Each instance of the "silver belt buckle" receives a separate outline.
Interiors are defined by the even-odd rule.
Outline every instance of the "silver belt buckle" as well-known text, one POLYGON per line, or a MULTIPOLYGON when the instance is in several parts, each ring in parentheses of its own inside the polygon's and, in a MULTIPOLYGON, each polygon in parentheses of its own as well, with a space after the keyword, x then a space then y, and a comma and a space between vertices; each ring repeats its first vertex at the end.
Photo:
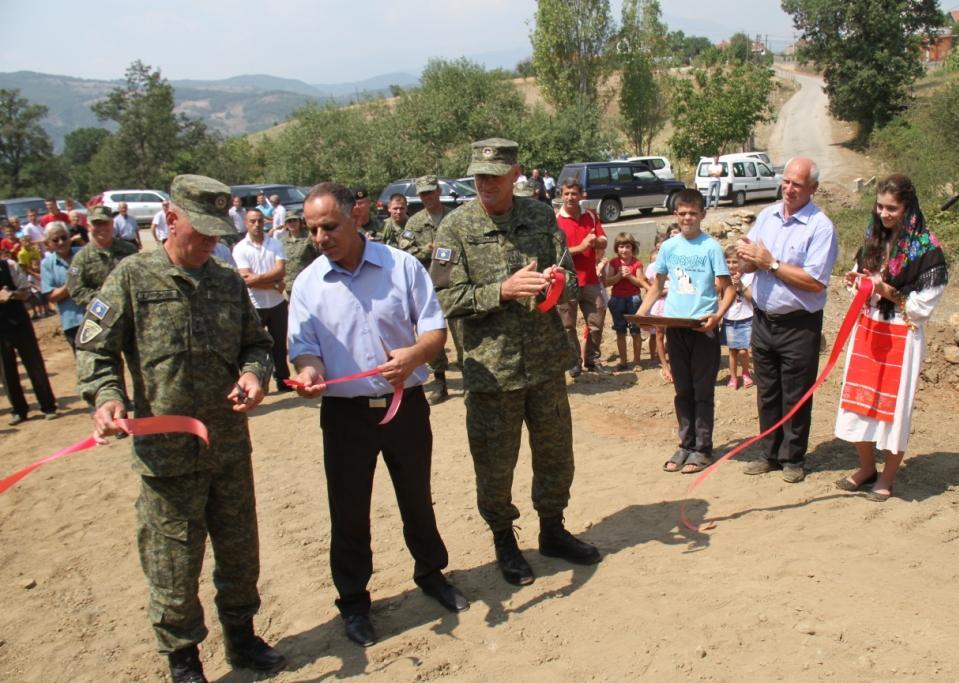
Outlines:
POLYGON ((382 397, 378 397, 376 398, 369 398, 369 408, 387 408, 387 399, 382 397))

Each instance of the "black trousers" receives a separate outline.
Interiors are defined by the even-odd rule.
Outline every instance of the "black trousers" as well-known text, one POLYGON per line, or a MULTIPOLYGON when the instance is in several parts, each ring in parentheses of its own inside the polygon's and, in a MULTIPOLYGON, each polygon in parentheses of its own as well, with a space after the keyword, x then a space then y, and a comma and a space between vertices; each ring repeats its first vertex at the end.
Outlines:
MULTIPOLYGON (((753 377, 756 385, 760 428, 763 432, 777 422, 794 407, 813 384, 818 374, 820 340, 823 322, 823 312, 790 314, 785 317, 768 316, 757 308, 753 317, 752 334, 753 377)), ((812 416, 812 400, 809 400, 790 420, 763 440, 764 456, 782 463, 802 464, 807 450, 812 416)))
POLYGON ((282 388, 282 381, 290 377, 289 367, 287 363, 288 302, 284 301, 273 308, 258 308, 257 312, 263 326, 267 329, 273 340, 272 356, 274 364, 274 376, 278 385, 282 388))
POLYGON ((714 414, 715 385, 720 365, 721 351, 718 332, 710 334, 682 328, 666 328, 666 345, 675 391, 674 405, 679 427, 680 448, 701 453, 712 458, 714 414))
POLYGON ((5 386, 14 413, 24 418, 28 415, 29 408, 20 381, 17 360, 18 353, 25 368, 42 412, 47 413, 54 413, 57 408, 56 401, 47 374, 44 363, 32 325, 24 314, 23 319, 12 329, 3 333, 0 337, 0 365, 5 386))
POLYGON ((374 473, 378 454, 382 453, 392 481, 403 524, 404 540, 414 560, 414 579, 417 583, 448 566, 448 553, 436 526, 430 486, 432 435, 429 418, 430 410, 421 387, 406 389, 400 410, 391 422, 383 426, 377 425, 386 413, 387 407, 370 407, 370 398, 346 398, 324 397, 321 410, 325 467, 332 529, 330 555, 333 582, 339 594, 336 604, 342 615, 367 614, 370 608, 370 596, 367 585, 373 571, 370 526, 370 508, 374 473))

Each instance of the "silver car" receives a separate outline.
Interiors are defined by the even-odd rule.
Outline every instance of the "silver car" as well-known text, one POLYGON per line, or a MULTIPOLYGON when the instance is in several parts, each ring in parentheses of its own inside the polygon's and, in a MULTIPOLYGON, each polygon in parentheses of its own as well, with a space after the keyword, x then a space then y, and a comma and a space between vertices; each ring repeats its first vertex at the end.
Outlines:
POLYGON ((121 202, 125 202, 128 207, 128 214, 134 218, 140 225, 149 225, 154 217, 162 208, 162 202, 169 200, 169 195, 161 190, 135 189, 127 190, 110 190, 102 193, 102 204, 108 207, 114 214, 118 212, 118 207, 121 202))

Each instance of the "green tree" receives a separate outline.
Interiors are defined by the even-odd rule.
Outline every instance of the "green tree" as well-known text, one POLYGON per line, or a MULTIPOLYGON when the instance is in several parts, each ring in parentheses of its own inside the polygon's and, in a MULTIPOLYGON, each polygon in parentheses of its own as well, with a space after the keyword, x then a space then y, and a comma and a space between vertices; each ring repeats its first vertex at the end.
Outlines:
POLYGON ((615 35, 615 29, 608 0, 538 0, 534 27, 530 37, 533 49, 533 64, 541 91, 547 102, 560 109, 579 103, 596 101, 600 86, 610 69, 609 50, 615 35))
MULTIPOLYGON (((540 168, 549 170, 557 175, 564 165, 568 163, 609 158, 617 145, 615 135, 601 126, 601 113, 597 103, 580 103, 552 113, 539 104, 522 119, 516 122, 516 128, 509 134, 520 143, 519 160, 526 169, 540 168)), ((468 146, 464 146, 464 151, 468 151, 468 146)))
POLYGON ((668 52, 671 56, 673 64, 679 66, 688 66, 704 52, 713 48, 711 41, 706 37, 686 36, 683 31, 677 30, 667 34, 668 52))
POLYGON ((0 190, 6 195, 19 195, 30 189, 35 193, 39 191, 38 185, 46 182, 47 169, 52 157, 52 145, 49 137, 39 123, 47 115, 47 106, 30 104, 28 100, 19 96, 19 90, 0 89, 0 190))
POLYGON ((659 66, 665 65, 668 46, 666 28, 660 19, 661 12, 658 0, 625 0, 623 5, 622 22, 617 48, 621 67, 621 79, 619 101, 621 128, 635 151, 640 154, 650 152, 653 138, 661 131, 668 119, 668 87, 664 87, 668 76, 659 66))
POLYGON ((108 145, 102 147, 96 156, 107 155, 106 161, 112 168, 112 183, 129 184, 139 187, 166 187, 172 178, 172 167, 180 148, 179 138, 185 119, 174 114, 174 89, 162 76, 160 72, 137 60, 126 71, 124 85, 116 88, 104 99, 95 103, 91 108, 101 121, 114 121, 119 127, 108 145))
POLYGON ((88 197, 96 191, 97 187, 92 181, 89 166, 92 160, 111 135, 107 129, 92 127, 77 128, 64 137, 64 150, 59 160, 64 168, 62 192, 71 197, 84 198, 88 197))
POLYGON ((805 45, 798 56, 812 61, 822 70, 832 113, 839 119, 858 123, 860 141, 866 140, 874 128, 883 126, 908 105, 910 85, 924 72, 918 48, 923 36, 942 24, 943 19, 937 0, 847 0, 841 3, 830 0, 782 0, 783 10, 792 15, 795 27, 801 32, 805 45))
POLYGON ((750 61, 752 53, 752 41, 745 33, 737 32, 731 36, 725 49, 726 54, 728 61, 741 63, 750 61))
POLYGON ((527 78, 536 76, 536 73, 531 56, 518 62, 516 66, 515 71, 518 77, 527 78))
POLYGON ((677 156, 690 162, 695 162, 702 156, 722 153, 731 144, 745 144, 755 125, 767 119, 769 111, 768 98, 773 86, 772 70, 765 66, 747 63, 741 65, 694 70, 689 79, 676 80, 673 96, 672 122, 676 130, 670 140, 670 145, 677 156))

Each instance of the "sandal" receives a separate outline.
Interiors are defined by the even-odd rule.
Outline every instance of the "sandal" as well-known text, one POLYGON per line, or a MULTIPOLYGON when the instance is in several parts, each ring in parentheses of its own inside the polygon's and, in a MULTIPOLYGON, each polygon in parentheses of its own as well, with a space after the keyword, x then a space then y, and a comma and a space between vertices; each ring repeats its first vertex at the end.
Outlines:
POLYGON ((743 373, 742 377, 743 383, 743 389, 747 389, 754 386, 754 382, 751 377, 748 373, 743 373))
POLYGON ((703 471, 713 463, 713 459, 709 456, 703 453, 697 452, 691 452, 690 456, 688 457, 684 466, 681 470, 682 474, 691 474, 703 471))
POLYGON ((886 502, 892 495, 892 486, 889 486, 889 493, 880 493, 873 489, 865 493, 864 496, 867 499, 874 502, 886 502))
POLYGON ((738 383, 737 378, 734 376, 729 379, 727 384, 727 388, 734 390, 738 390, 738 383))
POLYGON ((878 477, 878 472, 874 472, 871 476, 864 480, 858 485, 846 476, 834 482, 836 487, 844 491, 851 492, 855 492, 867 486, 869 486, 875 483, 878 477))
POLYGON ((663 463, 662 469, 667 472, 679 472, 683 467, 691 453, 683 449, 678 449, 670 458, 670 459, 663 463))

